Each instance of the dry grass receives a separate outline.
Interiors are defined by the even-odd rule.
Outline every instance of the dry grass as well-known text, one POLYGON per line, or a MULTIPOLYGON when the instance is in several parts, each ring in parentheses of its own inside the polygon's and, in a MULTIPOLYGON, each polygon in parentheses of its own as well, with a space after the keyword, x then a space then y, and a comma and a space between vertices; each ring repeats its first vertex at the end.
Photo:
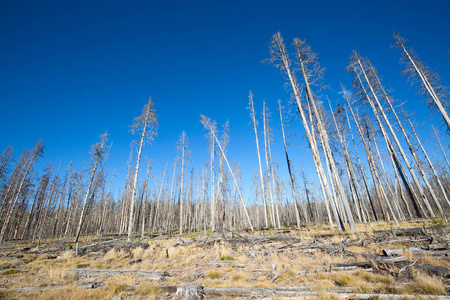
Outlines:
POLYGON ((445 287, 441 279, 437 277, 428 275, 422 272, 418 271, 412 271, 413 282, 409 283, 405 290, 409 291, 410 293, 414 293, 430 295, 446 295, 445 287))
MULTIPOLYGON (((286 249, 282 251, 263 252, 269 248, 277 248, 289 242, 276 241, 265 244, 237 244, 218 242, 209 246, 197 246, 196 244, 173 246, 175 239, 151 240, 147 249, 137 248, 130 252, 111 250, 100 256, 75 256, 75 252, 68 250, 60 253, 55 260, 46 255, 24 254, 23 258, 0 261, 0 267, 5 267, 0 274, 0 280, 6 278, 10 281, 4 284, 8 288, 34 286, 66 286, 61 289, 22 293, 1 291, 0 298, 27 299, 109 299, 116 295, 126 299, 132 296, 136 299, 157 299, 157 285, 182 285, 193 282, 201 282, 203 286, 220 287, 249 287, 306 286, 319 293, 318 299, 329 299, 333 297, 326 293, 326 288, 339 286, 352 287, 359 293, 392 293, 409 294, 414 293, 436 295, 445 294, 444 285, 440 279, 418 272, 404 272, 411 274, 410 278, 405 277, 399 278, 383 273, 374 273, 363 271, 358 271, 347 273, 327 273, 321 272, 333 264, 353 260, 367 260, 363 258, 352 258, 339 255, 332 255, 316 249, 305 251, 298 249, 286 249), (68 275, 68 271, 80 265, 90 268, 109 269, 165 270, 172 274, 163 282, 153 282, 128 276, 92 279, 104 282, 105 286, 95 289, 85 289, 76 287, 77 279, 68 275), (279 275, 273 283, 271 270, 274 263, 279 275), (233 263, 245 264, 245 268, 236 268, 233 263), (220 265, 207 265, 208 262, 218 262, 220 265), (312 276, 301 276, 305 270, 312 276), (195 272, 203 275, 198 277, 191 277, 195 272), (255 254, 248 254, 249 251, 259 251, 255 254), (132 291, 127 286, 135 286, 132 291)), ((325 245, 333 246, 345 240, 371 236, 371 231, 390 229, 391 224, 373 224, 372 228, 358 225, 359 230, 369 232, 360 235, 354 234, 336 234, 320 241, 325 245)), ((292 231, 290 235, 305 241, 311 241, 316 233, 336 233, 323 226, 292 231)), ((348 246, 347 250, 357 253, 380 253, 383 248, 399 248, 403 245, 386 243, 381 245, 369 244, 366 248, 360 245, 348 246)), ((433 265, 450 267, 449 260, 436 257, 421 257, 419 262, 433 265)), ((423 222, 411 222, 402 224, 402 228, 423 226, 423 222)), ((432 226, 430 221, 426 226, 432 226)))
POLYGON ((323 279, 332 281, 336 286, 351 287, 355 288, 355 292, 362 293, 395 293, 399 292, 394 279, 391 275, 376 274, 360 270, 356 272, 342 273, 323 273, 319 275, 319 279, 323 279))

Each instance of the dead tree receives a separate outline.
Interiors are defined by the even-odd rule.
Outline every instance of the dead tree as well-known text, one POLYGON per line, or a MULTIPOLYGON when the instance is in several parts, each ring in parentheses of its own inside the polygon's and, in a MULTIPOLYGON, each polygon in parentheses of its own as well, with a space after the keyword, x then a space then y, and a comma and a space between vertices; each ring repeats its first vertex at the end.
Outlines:
POLYGON ((441 215, 444 220, 446 220, 445 215, 439 201, 434 191, 434 189, 430 183, 420 161, 408 136, 392 104, 392 100, 387 94, 383 86, 382 85, 378 75, 376 71, 372 65, 368 62, 370 74, 373 79, 378 86, 378 88, 382 94, 382 95, 388 104, 390 109, 394 116, 407 144, 411 154, 416 162, 416 165, 423 180, 431 195, 433 200, 441 215))
POLYGON ((426 66, 422 62, 417 55, 413 52, 411 48, 407 48, 406 44, 406 40, 396 33, 394 33, 393 37, 396 43, 395 47, 403 49, 402 60, 406 65, 406 69, 403 73, 408 76, 411 81, 420 83, 420 87, 419 94, 428 95, 427 99, 430 106, 435 106, 441 114, 447 126, 447 130, 450 131, 450 117, 447 112, 446 104, 443 99, 447 95, 445 88, 440 83, 440 79, 438 74, 434 73, 426 66))
MULTIPOLYGON (((283 108, 281 105, 281 100, 278 101, 279 108, 278 108, 280 116, 281 127, 282 131, 283 142, 284 146, 286 162, 287 163, 288 171, 290 179, 290 183, 293 200, 295 211, 295 215, 297 224, 297 228, 300 229, 300 217, 297 200, 296 198, 295 183, 292 171, 291 170, 291 161, 290 161, 287 149, 287 145, 284 128, 285 128, 283 120, 283 111, 282 113, 283 108)), ((308 221, 307 214, 305 211, 304 214, 306 223, 308 221)))
POLYGON ((215 183, 215 135, 217 131, 217 125, 214 120, 210 125, 210 130, 208 133, 209 142, 210 158, 210 183, 211 193, 210 197, 211 227, 211 231, 215 232, 216 228, 216 206, 215 183))
POLYGON ((266 164, 267 188, 269 191, 270 209, 270 213, 272 224, 274 228, 280 228, 279 224, 278 209, 276 204, 276 197, 274 188, 271 184, 271 179, 273 179, 272 165, 272 161, 270 153, 270 129, 268 123, 268 110, 266 106, 264 100, 263 105, 263 110, 262 114, 263 118, 264 143, 266 164))
POLYGON ((444 150, 440 139, 436 129, 433 126, 433 131, 435 135, 437 142, 438 140, 439 145, 444 157, 447 164, 447 166, 450 170, 450 163, 444 150))
POLYGON ((79 237, 81 233, 82 227, 85 220, 85 216, 87 212, 88 198, 91 194, 91 190, 93 187, 94 181, 97 171, 97 170, 103 159, 106 148, 107 134, 106 132, 100 136, 101 142, 97 143, 92 147, 91 154, 91 163, 93 166, 91 172, 90 171, 91 177, 84 198, 82 205, 81 212, 78 224, 74 242, 78 242, 79 237))
POLYGON ((166 219, 166 230, 170 232, 173 224, 172 223, 172 216, 174 204, 174 194, 173 192, 174 188, 174 184, 176 176, 175 176, 178 165, 179 156, 177 155, 175 158, 173 165, 174 168, 172 177, 171 181, 169 197, 168 199, 169 203, 168 212, 168 216, 166 219))
MULTIPOLYGON (((333 200, 333 196, 320 156, 317 144, 306 115, 301 99, 301 92, 295 75, 292 70, 292 63, 287 52, 284 41, 279 32, 273 35, 269 48, 271 58, 266 61, 270 63, 280 70, 288 78, 286 78, 292 89, 299 113, 311 148, 316 170, 321 187, 322 192, 326 206, 330 205, 331 207, 334 218, 338 225, 338 230, 346 230, 339 215, 333 200)), ((329 218, 330 228, 334 228, 334 223, 330 213, 329 218)))
POLYGON ((259 142, 257 130, 258 123, 255 116, 256 114, 254 108, 253 96, 251 92, 249 94, 249 104, 250 114, 252 121, 254 129, 255 135, 256 144, 258 160, 259 164, 259 170, 261 186, 262 202, 263 200, 264 215, 265 227, 268 227, 268 221, 267 204, 265 192, 264 182, 261 159, 260 155, 259 142))
POLYGON ((4 176, 5 172, 5 170, 7 170, 8 163, 10 160, 12 156, 13 152, 13 147, 10 145, 8 145, 4 151, 2 153, 0 157, 0 179, 1 181, 4 176))
MULTIPOLYGON (((418 189, 422 199, 426 204, 431 216, 434 217, 434 214, 414 171, 393 129, 379 100, 372 81, 369 78, 367 72, 367 66, 362 60, 358 53, 354 52, 351 63, 349 68, 354 76, 354 81, 357 90, 359 90, 364 98, 369 104, 375 116, 380 129, 387 144, 390 154, 396 162, 397 168, 400 172, 400 166, 391 141, 383 125, 382 120, 383 119, 388 127, 390 132, 394 139, 395 143, 399 149, 402 157, 418 189)), ((422 213, 419 208, 418 200, 414 197, 412 189, 403 174, 400 174, 411 197, 418 217, 422 217, 422 213)))
POLYGON ((239 194, 244 211, 251 230, 252 231, 254 230, 252 224, 251 220, 245 205, 245 201, 244 200, 238 184, 226 157, 223 149, 214 131, 214 127, 211 125, 215 123, 214 121, 212 124, 211 120, 203 115, 199 115, 201 116, 201 122, 205 128, 209 130, 210 131, 218 146, 231 174, 233 178, 235 185, 236 188, 239 194))
POLYGON ((444 187, 442 183, 441 182, 440 178, 437 173, 422 143, 421 142, 409 117, 405 114, 405 116, 408 122, 419 145, 428 163, 428 165, 432 172, 439 186, 443 196, 446 201, 447 205, 450 206, 450 202, 444 187))
MULTIPOLYGON (((355 203, 357 215, 359 222, 366 222, 364 214, 362 207, 363 205, 359 195, 358 187, 356 182, 354 169, 353 167, 353 163, 350 157, 346 141, 344 134, 344 130, 341 126, 341 122, 338 122, 334 114, 336 114, 339 119, 343 113, 343 107, 342 109, 339 104, 336 110, 336 113, 332 113, 332 117, 336 128, 336 132, 342 149, 344 158, 344 162, 346 166, 347 175, 349 183, 349 187, 353 198, 353 202, 355 203)), ((328 104, 332 110, 331 103, 328 104)))
POLYGON ((188 144, 188 140, 185 131, 183 131, 179 139, 177 146, 177 150, 182 152, 181 153, 181 172, 180 177, 181 175, 180 186, 180 207, 179 226, 179 230, 181 236, 183 229, 183 210, 184 192, 183 188, 184 178, 184 172, 186 160, 188 159, 190 153, 187 149, 188 144))
POLYGON ((153 141, 157 134, 156 129, 158 125, 157 121, 157 117, 152 100, 149 98, 148 102, 142 110, 142 114, 138 117, 134 119, 134 122, 131 127, 131 133, 141 133, 141 139, 139 143, 138 157, 137 158, 134 177, 132 189, 131 194, 131 199, 129 216, 128 231, 128 240, 130 240, 133 232, 134 226, 134 209, 139 169, 142 150, 144 143, 153 141))
POLYGON ((146 209, 147 208, 148 186, 148 181, 151 168, 151 164, 149 160, 148 159, 146 160, 147 164, 147 169, 146 176, 144 181, 143 190, 144 196, 142 200, 142 213, 141 232, 141 239, 145 238, 144 237, 145 231, 146 209))
POLYGON ((0 243, 4 243, 6 233, 11 220, 12 215, 16 204, 21 194, 22 189, 33 164, 37 161, 40 156, 42 156, 44 148, 42 141, 39 141, 31 152, 30 157, 25 168, 20 177, 20 182, 13 198, 6 210, 5 218, 0 233, 0 243))

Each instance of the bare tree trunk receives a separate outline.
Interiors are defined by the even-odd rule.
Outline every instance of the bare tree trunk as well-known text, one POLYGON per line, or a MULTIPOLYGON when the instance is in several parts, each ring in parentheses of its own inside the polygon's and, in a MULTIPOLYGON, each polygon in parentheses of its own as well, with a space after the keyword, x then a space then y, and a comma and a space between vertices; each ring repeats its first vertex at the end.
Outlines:
MULTIPOLYGON (((279 32, 273 36, 270 48, 271 56, 272 56, 268 61, 284 72, 288 78, 290 84, 292 88, 297 106, 300 113, 302 122, 312 151, 313 158, 321 186, 321 189, 326 203, 332 201, 333 197, 320 157, 317 145, 315 139, 312 135, 307 120, 301 101, 300 91, 295 77, 291 70, 291 62, 288 55, 282 38, 279 32)), ((340 223, 340 219, 335 208, 331 205, 335 219, 338 224, 338 230, 344 230, 343 224, 340 223)), ((334 227, 333 221, 329 217, 330 224, 330 228, 334 227)))
POLYGON ((107 133, 101 135, 101 141, 93 146, 92 153, 92 159, 94 160, 94 164, 87 190, 83 201, 82 206, 80 217, 78 225, 74 242, 78 242, 79 237, 81 233, 82 227, 85 219, 85 215, 87 211, 87 201, 93 186, 94 180, 98 166, 102 159, 105 151, 105 145, 107 138, 107 133))
POLYGON ((320 138, 323 142, 323 146, 325 154, 328 158, 330 163, 331 171, 333 175, 336 186, 344 207, 344 210, 347 216, 351 232, 356 232, 357 230, 349 204, 348 199, 345 193, 341 179, 332 154, 328 134, 323 123, 321 114, 319 112, 310 85, 310 76, 312 76, 312 71, 307 69, 308 64, 315 63, 314 54, 310 53, 310 48, 305 43, 305 42, 298 39, 294 39, 294 44, 297 51, 297 58, 300 64, 307 97, 308 102, 311 106, 316 120, 320 138))
POLYGON ((236 188, 238 191, 247 220, 249 224, 251 231, 254 231, 251 220, 248 214, 243 197, 240 190, 235 177, 229 164, 221 145, 216 135, 209 119, 202 115, 201 116, 203 125, 210 130, 211 133, 216 141, 217 144, 228 167, 229 170, 233 178, 236 188))
MULTIPOLYGON (((210 197, 211 215, 211 230, 213 233, 216 229, 216 206, 215 183, 215 142, 214 137, 212 133, 209 133, 210 158, 210 177, 211 193, 210 197)), ((212 130, 215 134, 216 130, 216 124, 214 121, 211 125, 212 130)))
MULTIPOLYGON (((297 228, 300 229, 300 216, 298 208, 298 205, 295 194, 295 187, 293 175, 291 169, 291 164, 289 158, 287 149, 287 145, 285 136, 283 118, 281 102, 280 99, 278 102, 279 106, 279 110, 280 118, 282 133, 284 147, 286 160, 288 169, 288 171, 290 178, 290 183, 293 200, 295 211, 295 215, 297 224, 297 228)), ((307 215, 305 212, 305 219, 307 222, 307 215)))
POLYGON ((152 141, 156 135, 156 131, 154 131, 157 125, 157 117, 153 107, 152 99, 150 98, 147 103, 144 107, 142 111, 142 115, 135 119, 135 123, 132 125, 132 129, 133 133, 142 130, 137 159, 132 190, 131 194, 130 205, 129 219, 128 228, 128 233, 127 240, 130 241, 131 239, 134 227, 134 209, 138 176, 143 145, 145 140, 152 141), (148 125, 151 128, 147 128, 148 125))
MULTIPOLYGON (((426 200, 426 198, 414 172, 393 130, 379 102, 375 92, 372 85, 371 85, 364 68, 363 67, 359 55, 355 53, 354 60, 355 58, 355 64, 352 64, 355 76, 357 77, 360 87, 363 92, 365 97, 369 103, 375 116, 384 138, 386 142, 391 155, 396 162, 397 168, 401 173, 400 166, 390 140, 387 134, 383 125, 376 106, 375 106, 374 102, 367 92, 363 84, 361 77, 356 68, 356 63, 359 65, 361 74, 364 76, 366 82, 371 90, 372 95, 377 103, 377 105, 380 109, 380 112, 389 128, 395 140, 397 145, 401 152, 402 156, 409 171, 412 176, 414 181, 421 193, 423 200, 426 200)), ((405 177, 400 173, 407 189, 410 191, 409 193, 413 201, 414 206, 418 217, 422 217, 422 213, 419 208, 418 200, 414 196, 412 190, 405 177)))
POLYGON ((8 227, 16 204, 19 198, 23 186, 30 170, 33 164, 42 154, 44 148, 43 144, 40 140, 35 147, 32 153, 33 153, 28 163, 28 165, 23 175, 21 180, 14 198, 6 212, 6 216, 1 229, 0 234, 0 243, 3 243, 5 239, 5 235, 8 227))
POLYGON ((433 130, 435 134, 435 136, 439 144, 441 150, 446 161, 447 165, 447 166, 450 170, 450 163, 445 152, 443 148, 439 137, 437 132, 435 128, 433 126, 433 130))
POLYGON ((373 66, 369 62, 369 67, 372 71, 372 75, 375 79, 379 86, 382 92, 384 97, 390 108, 390 109, 394 116, 407 143, 411 154, 415 161, 420 174, 422 177, 431 195, 433 200, 441 215, 444 221, 446 221, 446 217, 434 191, 434 189, 430 183, 419 159, 416 154, 413 146, 410 141, 401 121, 398 116, 391 102, 392 102, 381 83, 381 82, 373 66))
POLYGON ((11 158, 13 153, 13 147, 10 145, 8 145, 6 149, 2 152, 2 154, 0 158, 0 179, 4 176, 4 172, 7 166, 8 166, 8 162, 11 158))
POLYGON ((183 131, 180 137, 178 144, 178 150, 181 151, 181 170, 180 191, 180 205, 179 226, 179 232, 181 236, 183 229, 183 213, 184 191, 183 187, 184 179, 184 169, 186 160, 189 154, 188 153, 186 149, 188 141, 186 136, 185 131, 183 131))
POLYGON ((268 219, 265 190, 264 184, 264 180, 263 176, 261 159, 260 155, 259 142, 257 130, 257 126, 258 124, 255 117, 255 112, 254 107, 253 96, 251 92, 249 94, 249 103, 250 115, 252 119, 252 122, 254 126, 255 138, 256 143, 258 160, 259 164, 259 171, 260 175, 261 187, 262 198, 264 210, 264 215, 265 227, 268 227, 268 219))
POLYGON ((450 206, 450 202, 448 198, 447 194, 435 169, 429 157, 420 140, 409 117, 406 116, 407 119, 413 132, 426 159, 428 163, 429 168, 431 169, 436 180, 445 199, 447 204, 450 206))
POLYGON ((274 191, 273 191, 271 183, 271 171, 270 173, 271 168, 271 164, 270 162, 268 146, 269 142, 269 132, 267 121, 266 111, 267 109, 264 101, 263 105, 263 109, 262 116, 263 114, 264 146, 265 152, 267 181, 268 183, 267 187, 269 191, 270 206, 270 216, 272 220, 272 225, 274 228, 278 228, 276 221, 276 212, 274 203, 275 201, 274 191))
POLYGON ((438 82, 439 78, 436 74, 432 74, 427 67, 425 67, 418 57, 413 58, 414 54, 411 50, 409 52, 405 46, 405 40, 398 35, 399 34, 394 34, 394 38, 397 44, 397 47, 400 47, 403 51, 405 56, 404 58, 407 62, 407 68, 406 72, 409 76, 413 78, 415 77, 419 79, 422 84, 422 88, 428 93, 433 102, 436 106, 443 117, 447 126, 447 130, 450 130, 450 118, 440 99, 439 94, 445 95, 445 91, 442 88, 438 82))

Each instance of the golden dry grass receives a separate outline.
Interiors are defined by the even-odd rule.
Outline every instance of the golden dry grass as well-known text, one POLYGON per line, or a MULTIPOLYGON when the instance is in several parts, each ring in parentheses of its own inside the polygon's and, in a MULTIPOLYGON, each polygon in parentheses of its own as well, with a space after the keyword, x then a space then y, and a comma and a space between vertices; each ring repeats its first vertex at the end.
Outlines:
POLYGON ((446 295, 445 287, 441 279, 437 277, 429 275, 419 271, 413 271, 412 274, 413 278, 413 282, 409 283, 406 289, 412 293, 424 294, 429 295, 446 295))
MULTIPOLYGON (((196 244, 173 246, 176 239, 149 240, 149 247, 145 249, 138 247, 130 252, 113 249, 100 256, 78 256, 71 250, 61 252, 55 260, 46 255, 24 254, 23 258, 0 261, 0 267, 18 264, 19 267, 5 268, 0 275, 0 280, 6 279, 10 280, 4 285, 8 288, 35 286, 65 286, 61 289, 22 293, 1 290, 0 298, 29 299, 108 299, 117 295, 126 298, 133 294, 136 299, 149 299, 156 297, 158 285, 182 285, 192 282, 201 282, 203 286, 220 287, 260 287, 283 286, 306 286, 319 293, 320 299, 329 299, 334 297, 325 292, 328 287, 343 286, 355 288, 355 292, 366 293, 397 293, 404 294, 419 293, 435 295, 445 294, 444 285, 440 279, 418 272, 411 272, 411 278, 396 278, 386 273, 373 273, 362 271, 346 273, 328 273, 322 272, 333 264, 353 260, 367 260, 362 257, 352 258, 341 255, 332 255, 316 249, 306 251, 293 248, 282 251, 263 252, 268 248, 274 249, 289 243, 281 241, 272 242, 265 244, 237 244, 218 242, 208 246, 200 246, 196 244), (85 289, 76 286, 78 279, 68 275, 68 271, 82 264, 87 268, 110 269, 163 270, 172 274, 163 282, 144 281, 140 278, 129 276, 102 278, 96 279, 107 284, 97 289, 85 289), (278 278, 272 283, 271 267, 274 263, 277 267, 278 278), (245 268, 238 268, 232 264, 245 264, 245 268), (194 278, 190 277, 195 273, 204 275, 194 278), (219 265, 206 265, 210 262, 215 262, 219 265), (23 265, 19 264, 24 260, 28 261, 23 265), (127 286, 135 286, 131 291, 127 286), (306 270, 309 276, 302 275, 306 270), (250 255, 249 250, 255 253, 250 255)), ((321 240, 323 244, 332 247, 345 240, 370 237, 373 230, 390 230, 390 224, 372 224, 372 228, 358 225, 360 230, 369 231, 363 234, 337 234, 321 240)), ((381 245, 373 244, 348 246, 347 250, 357 253, 380 253, 383 248, 399 248, 403 245, 385 243, 381 245)), ((336 233, 323 226, 291 231, 290 235, 298 238, 305 242, 311 241, 316 233, 336 233)), ((420 258, 420 263, 450 267, 449 260, 429 256, 420 258)), ((402 223, 402 228, 423 226, 423 221, 402 223)), ((430 221, 425 226, 432 226, 430 221)))

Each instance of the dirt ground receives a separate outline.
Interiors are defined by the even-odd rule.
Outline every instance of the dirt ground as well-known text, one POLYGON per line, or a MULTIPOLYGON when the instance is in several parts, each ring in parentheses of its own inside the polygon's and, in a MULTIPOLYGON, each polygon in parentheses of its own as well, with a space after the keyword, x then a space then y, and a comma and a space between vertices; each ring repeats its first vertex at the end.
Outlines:
POLYGON ((212 299, 220 298, 265 299, 298 299, 309 298, 332 299, 409 299, 413 298, 447 299, 450 286, 449 234, 450 226, 440 222, 419 220, 401 224, 400 228, 387 224, 372 224, 372 227, 360 226, 358 234, 340 233, 321 227, 306 227, 301 230, 292 228, 263 230, 252 232, 234 232, 228 230, 222 233, 201 232, 179 235, 154 234, 128 242, 124 236, 106 236, 84 237, 77 246, 64 240, 47 240, 38 245, 31 245, 25 241, 10 241, 0 246, 0 297, 4 299, 212 299), (192 287, 198 291, 189 292, 192 287))

